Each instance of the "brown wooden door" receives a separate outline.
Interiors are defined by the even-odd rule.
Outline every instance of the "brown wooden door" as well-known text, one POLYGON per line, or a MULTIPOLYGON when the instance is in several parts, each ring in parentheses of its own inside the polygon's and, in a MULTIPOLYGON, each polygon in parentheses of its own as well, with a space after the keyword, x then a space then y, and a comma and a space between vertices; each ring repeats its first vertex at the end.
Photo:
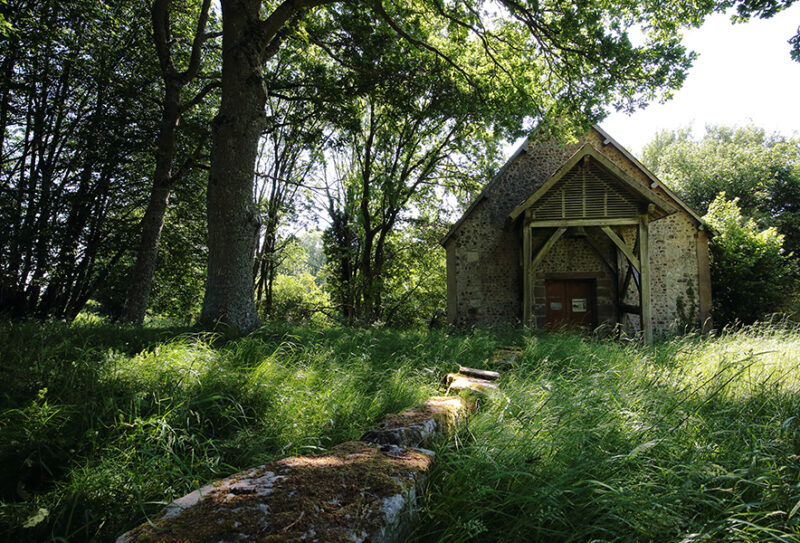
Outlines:
POLYGON ((576 329, 591 330, 596 327, 595 292, 595 280, 552 280, 546 282, 546 324, 548 329, 576 329))

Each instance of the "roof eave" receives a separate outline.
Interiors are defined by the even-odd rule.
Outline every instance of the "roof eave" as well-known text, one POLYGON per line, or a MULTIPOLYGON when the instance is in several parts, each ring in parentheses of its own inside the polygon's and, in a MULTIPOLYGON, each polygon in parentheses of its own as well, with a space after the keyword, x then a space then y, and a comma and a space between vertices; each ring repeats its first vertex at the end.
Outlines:
POLYGON ((604 144, 611 144, 622 154, 627 158, 651 180, 651 188, 659 187, 682 209, 686 212, 701 225, 705 224, 701 217, 689 205, 684 202, 666 185, 658 179, 652 171, 651 171, 623 146, 598 125, 593 125, 593 127, 604 139, 604 144))
POLYGON ((451 237, 482 200, 488 197, 487 195, 488 191, 506 171, 511 164, 515 161, 517 157, 528 150, 528 137, 524 141, 498 171, 492 179, 487 183, 479 194, 467 208, 460 218, 454 223, 442 239, 438 242, 444 247, 451 237))

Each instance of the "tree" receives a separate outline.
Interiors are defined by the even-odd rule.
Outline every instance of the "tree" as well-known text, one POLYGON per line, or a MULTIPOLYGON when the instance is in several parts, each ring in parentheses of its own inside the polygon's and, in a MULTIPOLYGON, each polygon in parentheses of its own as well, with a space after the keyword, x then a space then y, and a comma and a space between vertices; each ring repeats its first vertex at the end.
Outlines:
POLYGON ((37 316, 73 319, 89 298, 104 288, 126 256, 133 233, 140 185, 138 170, 148 166, 146 155, 156 117, 149 92, 158 77, 146 54, 146 17, 139 2, 71 2, 12 0, 2 5, 9 28, 2 50, 0 86, 0 218, 5 226, 0 234, 0 308, 7 315, 19 317, 37 316))
POLYGON ((325 242, 327 261, 337 271, 330 276, 329 283, 347 321, 369 323, 384 319, 384 299, 387 270, 395 256, 389 245, 398 227, 423 209, 437 208, 442 198, 445 172, 451 173, 457 157, 463 157, 462 148, 476 140, 485 141, 480 115, 491 113, 465 96, 458 98, 436 86, 436 70, 421 69, 431 77, 424 94, 408 97, 407 101, 382 102, 380 89, 360 102, 355 123, 338 131, 331 143, 339 166, 334 188, 326 187, 331 226, 326 233, 325 242))
MULTIPOLYGON (((195 80, 200 72, 207 42, 216 35, 206 32, 211 0, 204 0, 198 11, 196 27, 191 36, 184 36, 188 29, 180 27, 176 33, 170 14, 173 0, 155 0, 151 8, 152 34, 159 65, 163 88, 161 117, 155 142, 155 163, 151 190, 148 205, 140 224, 140 237, 135 260, 130 273, 124 307, 120 319, 125 322, 142 324, 148 305, 158 249, 170 196, 175 184, 190 171, 205 143, 202 137, 194 150, 177 170, 172 169, 175 161, 179 122, 186 112, 204 101, 212 91, 219 86, 218 81, 205 82, 199 90, 193 90, 193 96, 185 100, 182 96, 187 86, 195 80), (186 69, 178 69, 177 62, 180 56, 186 57, 186 69), (187 51, 181 51, 179 47, 187 41, 192 44, 187 51)), ((185 20, 186 13, 180 13, 185 20)))
POLYGON ((387 261, 384 284, 385 291, 382 315, 382 319, 388 326, 405 328, 410 327, 430 327, 441 326, 446 323, 446 264, 439 242, 449 229, 449 224, 445 217, 431 212, 429 216, 421 216, 409 221, 393 234, 388 244, 391 256, 387 261))
MULTIPOLYGON (((258 324, 253 298, 251 264, 259 218, 252 200, 253 169, 259 137, 264 127, 264 109, 270 78, 264 78, 264 66, 287 39, 308 39, 310 44, 337 40, 353 51, 366 51, 370 32, 342 33, 342 23, 368 10, 392 29, 395 40, 412 45, 416 53, 407 59, 411 64, 421 57, 446 67, 454 88, 469 89, 479 99, 496 104, 498 115, 493 121, 508 130, 520 130, 526 117, 543 124, 582 128, 602 117, 606 103, 620 109, 632 109, 680 85, 692 58, 680 44, 680 25, 697 24, 713 6, 686 7, 681 3, 574 3, 503 0, 495 5, 477 1, 450 4, 420 0, 399 5, 375 0, 360 6, 329 0, 288 0, 268 7, 259 0, 223 0, 222 102, 212 128, 212 153, 208 192, 209 248, 208 277, 201 321, 208 325, 222 324, 242 333, 258 324), (634 25, 644 29, 646 44, 635 47, 625 31, 634 25)), ((376 77, 392 77, 377 64, 372 70, 376 77)))
MULTIPOLYGON (((733 18, 734 22, 743 23, 749 21, 752 16, 764 19, 770 18, 793 5, 796 0, 739 0, 737 1, 726 1, 722 2, 720 8, 725 9, 731 6, 735 6, 737 12, 733 18)), ((793 60, 800 62, 800 26, 797 33, 787 41, 792 47, 790 54, 793 60)))
POLYGON ((784 290, 785 283, 790 271, 788 259, 782 254, 783 238, 774 227, 760 231, 754 220, 743 217, 737 199, 728 200, 722 192, 711 204, 707 213, 703 218, 715 232, 710 243, 712 259, 711 275, 712 279, 714 320, 720 325, 737 322, 749 324, 771 313, 777 312, 787 301, 784 290))
POLYGON ((272 126, 264 135, 260 143, 256 171, 256 190, 255 201, 261 216, 260 227, 257 237, 254 270, 256 297, 263 315, 272 317, 273 288, 277 270, 283 258, 282 253, 287 243, 292 240, 293 236, 280 237, 279 228, 286 225, 287 220, 295 216, 299 192, 307 176, 317 165, 323 137, 323 124, 318 113, 310 100, 302 99, 289 100, 270 96, 267 103, 267 110, 272 126))
POLYGON ((643 150, 643 161, 663 181, 676 190, 679 196, 701 213, 705 213, 720 192, 725 192, 729 198, 736 198, 743 215, 754 219, 763 228, 775 226, 785 238, 785 248, 791 253, 800 254, 800 139, 768 134, 762 129, 751 126, 739 128, 716 126, 708 126, 702 139, 695 140, 688 129, 659 133, 643 150))

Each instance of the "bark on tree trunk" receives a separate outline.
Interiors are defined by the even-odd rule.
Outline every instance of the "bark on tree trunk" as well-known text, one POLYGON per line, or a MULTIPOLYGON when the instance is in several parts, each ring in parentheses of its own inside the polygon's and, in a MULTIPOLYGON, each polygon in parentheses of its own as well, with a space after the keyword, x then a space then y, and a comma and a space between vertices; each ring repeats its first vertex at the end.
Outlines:
POLYGON ((165 100, 159 136, 157 141, 156 162, 154 174, 154 184, 146 212, 141 221, 141 235, 135 263, 132 270, 123 310, 119 320, 140 326, 143 322, 149 301, 159 244, 164 224, 167 207, 173 183, 172 174, 172 164, 175 153, 177 128, 180 116, 180 82, 167 80, 166 85, 165 100))
POLYGON ((147 209, 141 223, 141 235, 135 263, 131 272, 129 286, 119 320, 142 325, 149 301, 158 250, 170 194, 175 182, 172 171, 176 150, 177 131, 182 111, 186 107, 199 102, 213 85, 208 85, 187 104, 181 104, 181 91, 197 75, 201 62, 203 44, 207 38, 205 31, 211 0, 203 0, 193 41, 189 62, 185 71, 180 72, 176 69, 171 51, 172 41, 170 33, 170 10, 171 0, 156 0, 151 7, 153 37, 165 87, 164 103, 159 133, 156 145, 156 161, 150 198, 147 209))
POLYGON ((237 2, 222 1, 223 23, 222 95, 220 108, 212 126, 211 168, 207 193, 208 233, 208 263, 206 289, 200 321, 206 326, 223 325, 235 333, 246 333, 259 325, 254 299, 252 265, 259 219, 252 195, 258 141, 264 127, 266 94, 263 84, 263 47, 253 41, 249 31, 252 22, 257 21, 262 0, 241 0, 237 2))

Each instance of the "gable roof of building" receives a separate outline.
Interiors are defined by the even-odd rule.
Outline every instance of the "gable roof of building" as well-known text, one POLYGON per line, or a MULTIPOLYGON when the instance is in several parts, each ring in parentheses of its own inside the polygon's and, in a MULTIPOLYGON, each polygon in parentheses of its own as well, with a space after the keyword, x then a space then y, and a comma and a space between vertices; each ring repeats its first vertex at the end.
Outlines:
POLYGON ((696 220, 699 225, 704 225, 703 221, 699 214, 677 196, 668 186, 663 183, 643 164, 618 142, 613 138, 598 125, 592 127, 604 138, 604 142, 612 145, 622 154, 627 158, 651 180, 651 188, 661 188, 679 207, 696 220))
MULTIPOLYGON (((604 139, 603 143, 612 145, 618 151, 629 160, 651 181, 650 189, 660 188, 680 208, 696 221, 699 226, 703 225, 702 219, 689 205, 684 202, 668 187, 664 184, 645 166, 626 149, 598 125, 593 125, 592 129, 596 130, 604 139)), ((492 179, 470 205, 463 214, 451 227, 439 243, 444 246, 461 225, 480 203, 487 197, 489 192, 520 154, 528 151, 528 141, 527 138, 498 171, 492 179)))
POLYGON ((582 159, 590 158, 596 161, 607 170, 624 186, 627 191, 644 200, 655 205, 661 211, 662 216, 676 212, 677 208, 632 178, 610 160, 599 152, 589 142, 580 147, 561 167, 524 201, 515 208, 508 216, 512 222, 550 191, 563 177, 577 166, 582 159))

